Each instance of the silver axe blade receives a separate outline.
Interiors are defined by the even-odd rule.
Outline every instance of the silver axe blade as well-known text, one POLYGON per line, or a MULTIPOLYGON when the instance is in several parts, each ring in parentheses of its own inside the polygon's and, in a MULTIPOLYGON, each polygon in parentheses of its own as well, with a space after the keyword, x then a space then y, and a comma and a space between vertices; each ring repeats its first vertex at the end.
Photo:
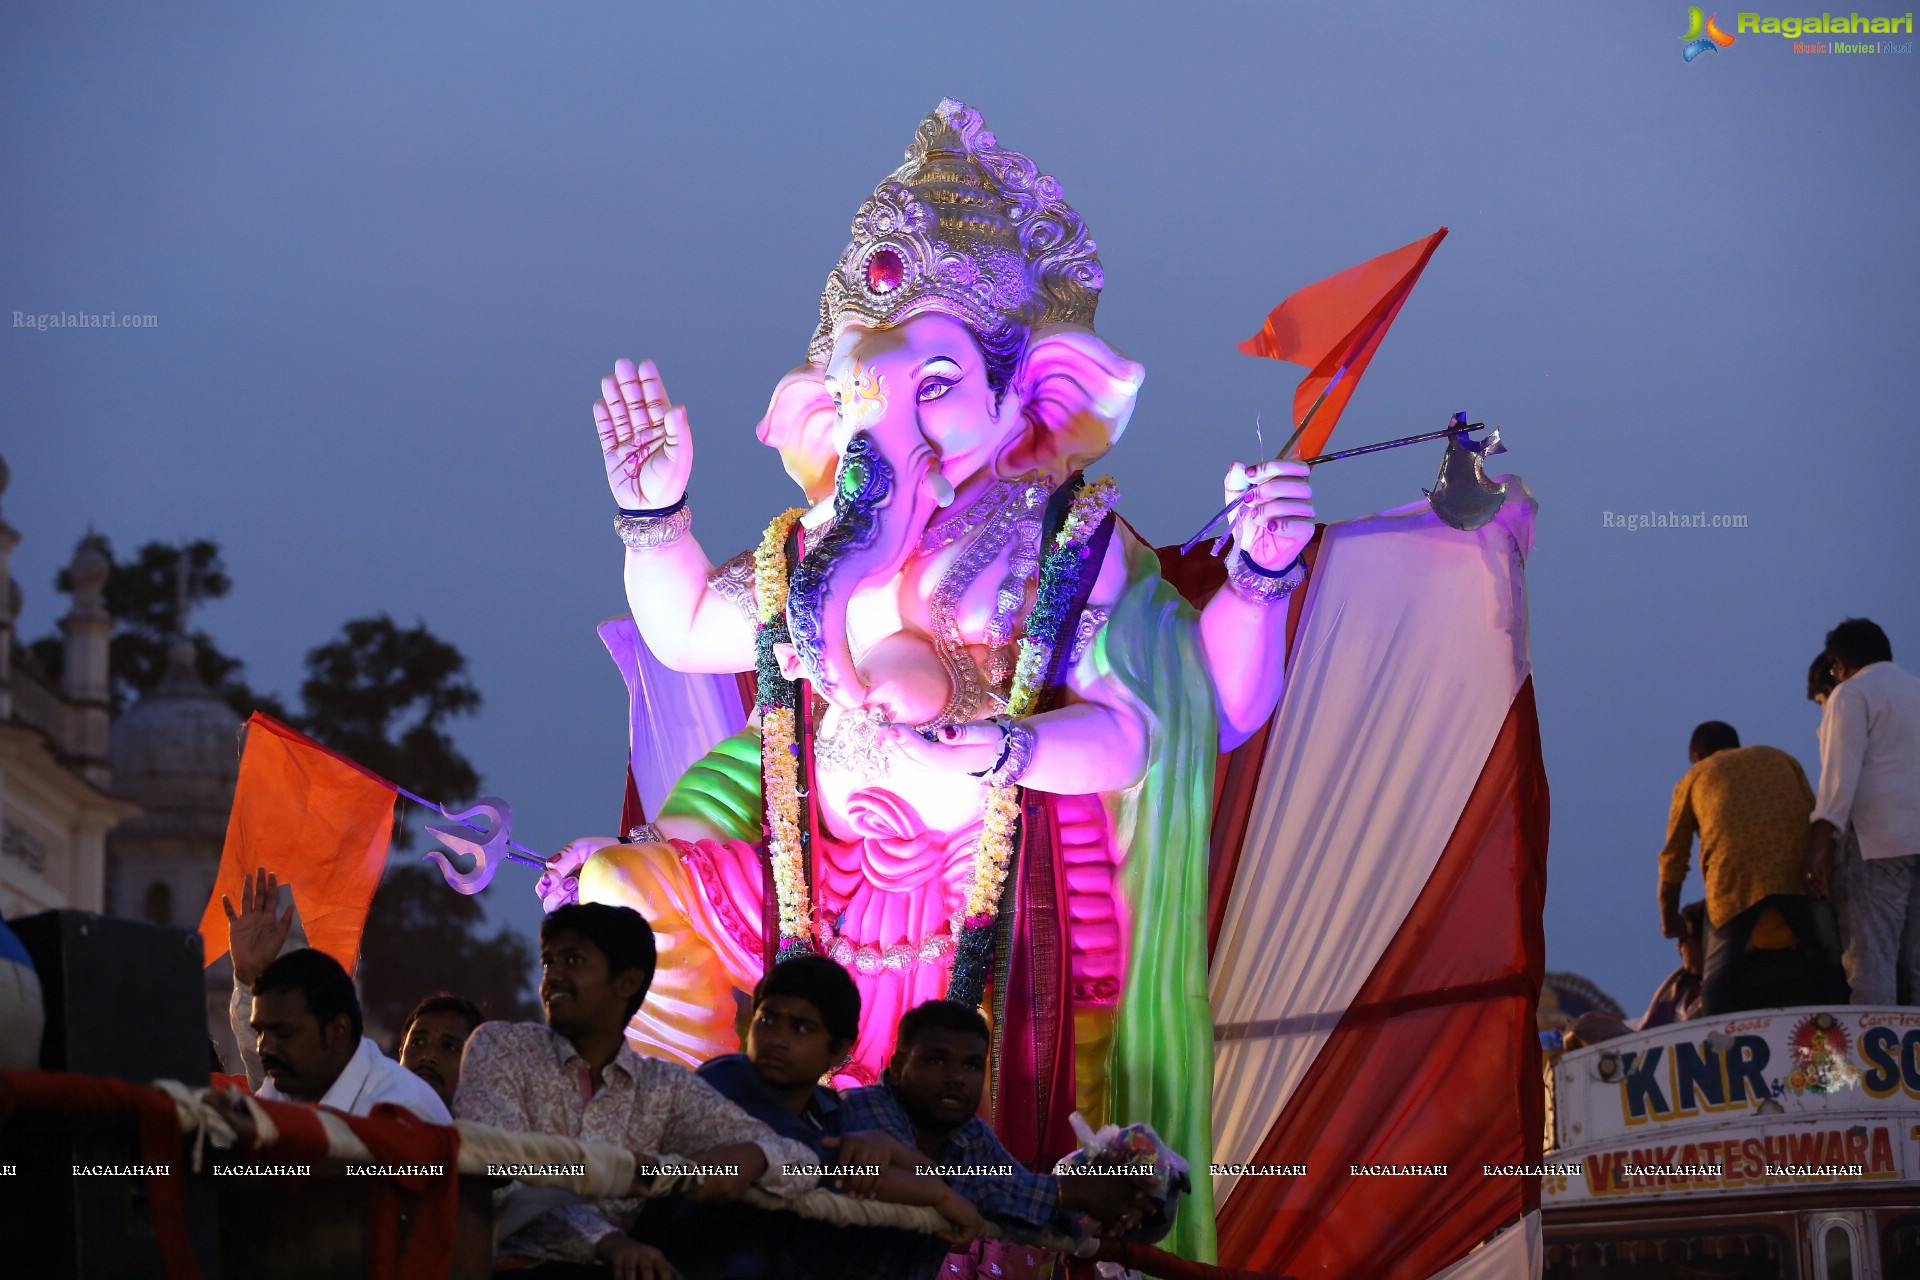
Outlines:
POLYGON ((1510 485, 1510 479, 1491 480, 1485 473, 1483 460, 1506 451, 1500 441, 1498 429, 1493 430, 1481 441, 1474 441, 1462 430, 1448 434, 1448 442, 1436 483, 1432 489, 1424 491, 1436 515, 1449 526, 1464 531, 1475 530, 1492 521, 1502 506, 1510 485))

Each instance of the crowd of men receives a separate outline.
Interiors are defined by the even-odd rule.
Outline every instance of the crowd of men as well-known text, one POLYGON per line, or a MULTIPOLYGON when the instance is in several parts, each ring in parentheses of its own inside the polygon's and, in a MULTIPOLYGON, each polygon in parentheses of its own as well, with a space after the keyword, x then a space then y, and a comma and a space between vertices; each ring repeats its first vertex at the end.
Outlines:
POLYGON ((1813 785, 1795 757, 1770 745, 1743 746, 1735 727, 1717 720, 1698 725, 1689 741, 1689 768, 1674 789, 1665 847, 1659 855, 1661 930, 1678 943, 1682 964, 1658 989, 1640 1027, 1752 1009, 1824 1003, 1920 1005, 1920 679, 1896 666, 1885 631, 1869 620, 1853 617, 1830 631, 1808 674, 1807 696, 1821 708, 1818 786, 1813 785), (1679 905, 1697 835, 1705 902, 1679 905))
MULTIPOLYGON (((459 996, 438 995, 423 1001, 406 1020, 397 1063, 365 1037, 352 980, 334 959, 308 948, 281 954, 293 917, 276 913, 278 884, 266 870, 246 885, 240 909, 226 902, 235 975, 232 1015, 246 1062, 245 1085, 264 1098, 322 1104, 358 1116, 388 1102, 441 1125, 456 1117, 507 1131, 557 1135, 626 1147, 645 1165, 670 1152, 712 1170, 683 1198, 554 1203, 550 1193, 513 1184, 496 1194, 496 1214, 516 1225, 496 1245, 496 1271, 529 1280, 781 1277, 926 1278, 946 1271, 971 1274, 972 1261, 947 1255, 974 1242, 988 1219, 1017 1230, 1127 1230, 1149 1209, 1147 1179, 1123 1175, 1068 1178, 1030 1172, 1007 1152, 978 1114, 987 1070, 989 1032, 978 1010, 946 1001, 925 1002, 901 1017, 894 1056, 880 1083, 840 1093, 819 1083, 847 1060, 859 1030, 860 996, 848 973, 824 956, 799 957, 774 966, 753 991, 744 1052, 716 1058, 694 1071, 636 1053, 625 1030, 646 997, 656 962, 654 934, 637 911, 603 904, 564 905, 545 917, 540 934, 544 1023, 493 1022, 459 996), (856 1197, 934 1208, 947 1224, 943 1235, 879 1228, 841 1228, 740 1203, 750 1187, 787 1196, 819 1185, 856 1197)), ((243 1135, 250 1133, 237 1077, 223 1078, 215 1101, 243 1135)), ((972 1249, 995 1254, 978 1274, 1019 1275, 1015 1251, 982 1241, 972 1249)))

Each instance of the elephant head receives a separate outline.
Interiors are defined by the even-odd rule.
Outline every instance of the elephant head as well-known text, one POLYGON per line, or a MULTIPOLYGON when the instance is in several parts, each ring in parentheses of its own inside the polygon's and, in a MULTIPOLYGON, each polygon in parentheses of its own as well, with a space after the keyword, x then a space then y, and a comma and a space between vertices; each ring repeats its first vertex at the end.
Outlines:
POLYGON ((787 619, 798 665, 830 699, 851 707, 866 699, 847 640, 846 611, 851 597, 902 572, 935 511, 957 497, 967 500, 996 480, 1035 477, 1052 483, 1105 453, 1125 428, 1143 372, 1097 337, 1091 328, 1104 278, 1093 239, 1061 190, 1028 156, 1001 146, 975 109, 946 98, 921 122, 902 164, 875 188, 851 221, 852 237, 827 278, 807 366, 784 379, 760 428, 812 502, 833 494, 834 524, 796 566, 787 619))
POLYGON ((761 425, 760 438, 780 448, 788 470, 813 501, 833 492, 834 522, 797 565, 789 597, 788 622, 800 667, 824 695, 845 706, 860 705, 866 694, 847 639, 846 609, 855 593, 891 580, 907 566, 935 512, 959 495, 967 500, 996 480, 1037 477, 1051 485, 1103 455, 1122 434, 1134 405, 1144 371, 1082 325, 1058 324, 1032 331, 1006 329, 983 340, 972 327, 943 311, 925 311, 893 326, 845 325, 823 364, 796 371, 783 380, 761 425))

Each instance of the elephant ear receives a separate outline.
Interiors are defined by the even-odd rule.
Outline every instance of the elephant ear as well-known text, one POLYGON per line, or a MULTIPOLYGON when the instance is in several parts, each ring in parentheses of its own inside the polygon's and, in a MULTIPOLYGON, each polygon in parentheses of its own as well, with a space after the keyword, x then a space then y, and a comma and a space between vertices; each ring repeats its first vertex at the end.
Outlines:
POLYGON ((1145 370, 1086 327, 1062 324, 1045 327, 1033 333, 1014 383, 1026 429, 1016 434, 996 460, 1001 476, 1041 473, 1055 482, 1102 457, 1122 435, 1135 404, 1145 370))
POLYGON ((831 396, 824 387, 822 368, 809 364, 787 373, 775 388, 768 409, 757 427, 758 440, 779 450, 785 471, 802 488, 809 503, 816 503, 832 491, 838 459, 832 435, 836 417, 831 396))

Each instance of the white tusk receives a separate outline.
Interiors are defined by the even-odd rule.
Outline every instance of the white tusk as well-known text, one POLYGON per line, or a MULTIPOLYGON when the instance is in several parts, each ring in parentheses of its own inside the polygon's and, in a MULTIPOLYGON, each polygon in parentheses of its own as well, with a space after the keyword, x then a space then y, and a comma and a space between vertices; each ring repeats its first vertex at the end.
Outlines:
POLYGON ((930 472, 926 483, 930 493, 934 497, 937 507, 943 509, 949 506, 954 500, 955 490, 942 474, 937 472, 930 472))

